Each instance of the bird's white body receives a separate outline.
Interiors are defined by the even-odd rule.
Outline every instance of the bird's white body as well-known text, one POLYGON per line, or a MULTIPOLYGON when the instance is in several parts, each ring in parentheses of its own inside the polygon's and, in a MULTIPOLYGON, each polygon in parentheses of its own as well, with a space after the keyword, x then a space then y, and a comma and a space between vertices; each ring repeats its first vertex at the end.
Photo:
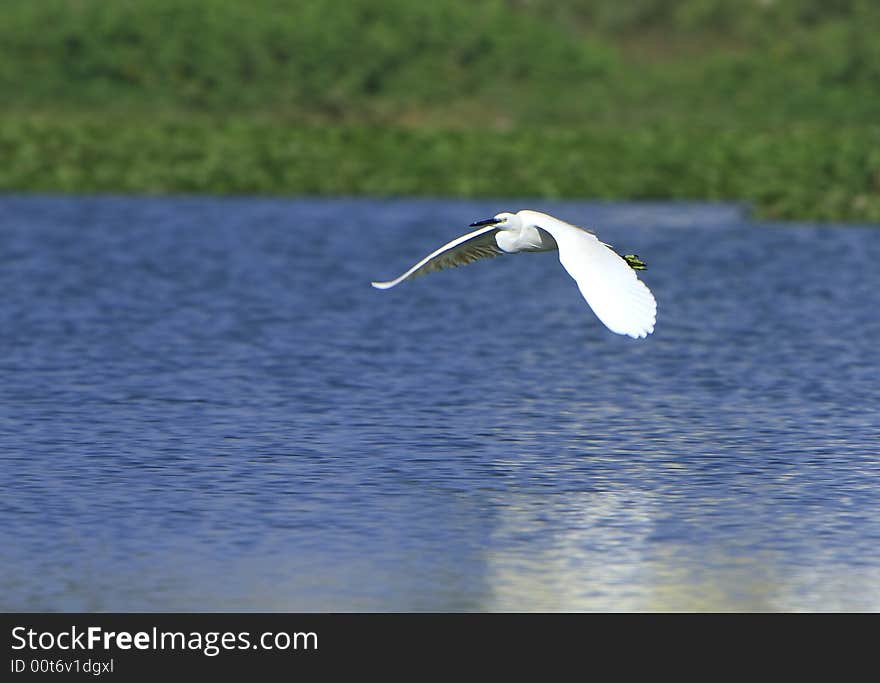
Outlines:
POLYGON ((495 235, 495 239, 500 249, 510 254, 526 251, 548 251, 557 250, 557 244, 551 234, 529 225, 517 231, 509 230, 499 230, 495 235))
POLYGON ((388 289, 407 279, 432 271, 466 264, 478 259, 508 253, 558 250, 561 264, 576 282, 582 295, 600 320, 613 332, 636 338, 644 337, 653 332, 656 319, 656 301, 647 286, 638 279, 632 265, 590 232, 549 215, 532 210, 521 210, 515 214, 503 212, 493 218, 471 224, 479 228, 450 242, 427 256, 395 280, 371 283, 375 288, 388 289))

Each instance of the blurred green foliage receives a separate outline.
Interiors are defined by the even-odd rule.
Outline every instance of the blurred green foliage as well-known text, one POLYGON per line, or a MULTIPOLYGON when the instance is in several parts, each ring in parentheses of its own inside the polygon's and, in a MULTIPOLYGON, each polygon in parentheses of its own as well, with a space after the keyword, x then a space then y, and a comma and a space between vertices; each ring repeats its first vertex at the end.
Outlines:
POLYGON ((0 19, 0 189, 14 191, 284 193, 729 199, 753 202, 764 216, 880 221, 880 5, 868 0, 442 0, 426 3, 408 0, 3 0, 0 19))
POLYGON ((297 115, 333 118, 369 115, 373 111, 415 104, 440 107, 460 96, 487 101, 515 83, 526 82, 548 92, 605 75, 614 64, 614 52, 606 46, 559 39, 557 27, 492 1, 423 3, 406 0, 187 0, 39 0, 4 0, 0 39, 0 105, 117 106, 121 104, 180 107, 192 110, 280 110, 297 115))

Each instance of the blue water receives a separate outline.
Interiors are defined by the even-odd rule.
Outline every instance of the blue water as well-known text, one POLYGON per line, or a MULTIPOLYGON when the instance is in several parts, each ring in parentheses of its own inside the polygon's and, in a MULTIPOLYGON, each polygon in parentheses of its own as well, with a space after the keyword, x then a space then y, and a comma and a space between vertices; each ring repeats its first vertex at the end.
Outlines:
POLYGON ((546 202, 3 197, 0 211, 0 610, 178 611, 245 610, 880 610, 880 230, 869 226, 758 225, 735 205, 546 202), (477 218, 529 206, 596 228, 601 238, 648 261, 645 278, 660 304, 655 334, 641 342, 612 334, 593 316, 554 254, 505 256, 377 291, 368 282, 395 276, 477 218))

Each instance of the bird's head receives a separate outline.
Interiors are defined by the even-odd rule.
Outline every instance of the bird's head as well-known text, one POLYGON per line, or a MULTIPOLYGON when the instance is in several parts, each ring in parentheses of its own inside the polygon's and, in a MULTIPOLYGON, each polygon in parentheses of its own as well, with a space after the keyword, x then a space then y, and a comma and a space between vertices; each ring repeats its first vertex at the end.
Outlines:
POLYGON ((504 230, 518 230, 521 226, 521 222, 519 218, 516 214, 508 212, 503 212, 495 215, 494 217, 473 222, 469 227, 477 227, 491 225, 504 230))

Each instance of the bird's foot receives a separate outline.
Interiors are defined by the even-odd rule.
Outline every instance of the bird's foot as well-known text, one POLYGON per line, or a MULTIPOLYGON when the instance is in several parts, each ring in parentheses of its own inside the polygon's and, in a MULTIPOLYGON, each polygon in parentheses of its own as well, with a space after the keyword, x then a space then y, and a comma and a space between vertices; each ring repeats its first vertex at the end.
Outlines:
POLYGON ((635 270, 646 270, 647 268, 645 262, 640 259, 638 255, 631 254, 622 255, 624 259, 631 268, 635 270))

